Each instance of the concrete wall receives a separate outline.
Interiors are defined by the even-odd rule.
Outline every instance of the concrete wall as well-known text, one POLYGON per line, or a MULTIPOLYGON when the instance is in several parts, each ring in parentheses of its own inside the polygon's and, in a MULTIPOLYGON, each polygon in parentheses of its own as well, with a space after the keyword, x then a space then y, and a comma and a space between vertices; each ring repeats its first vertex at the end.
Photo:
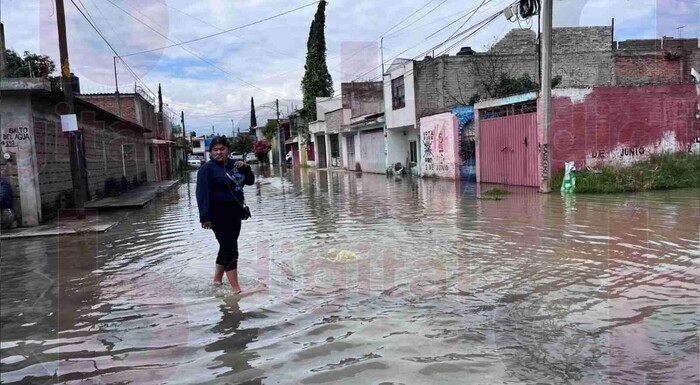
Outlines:
POLYGON ((386 124, 388 129, 399 127, 410 126, 416 127, 416 92, 414 80, 414 62, 408 62, 404 65, 398 66, 388 75, 384 76, 384 109, 386 117, 386 124), (405 107, 397 110, 393 110, 392 105, 392 85, 391 80, 404 76, 405 96, 405 107))
POLYGON ((420 119, 421 144, 418 150, 421 152, 420 175, 427 177, 435 177, 451 179, 459 179, 459 171, 460 163, 459 158, 458 139, 459 129, 457 117, 449 112, 420 119))
POLYGON ((329 98, 317 97, 316 100, 317 116, 317 120, 321 121, 325 120, 325 114, 329 112, 337 110, 342 108, 342 101, 340 97, 333 98, 329 98))
POLYGON ((368 115, 372 115, 384 112, 384 108, 383 89, 382 82, 358 82, 354 83, 342 83, 341 87, 342 93, 342 100, 343 108, 351 110, 351 120, 355 118, 362 117, 368 115))
POLYGON ((681 151, 700 152, 696 142, 700 142, 700 122, 695 118, 698 104, 698 92, 695 85, 656 85, 636 87, 598 87, 586 90, 555 90, 553 101, 553 115, 551 145, 552 151, 552 173, 562 170, 565 162, 574 160, 578 169, 608 165, 627 165, 648 159, 652 154, 681 151))
POLYGON ((407 161, 410 156, 410 152, 409 141, 418 141, 418 155, 420 159, 420 134, 417 128, 403 128, 401 129, 395 129, 387 130, 387 154, 389 166, 400 162, 405 168, 407 165, 407 161))
MULTIPOLYGON (((417 106, 417 117, 423 117, 443 113, 454 107, 468 104, 470 98, 475 94, 488 98, 482 83, 490 78, 487 73, 505 72, 516 78, 528 74, 533 81, 537 82, 539 74, 539 62, 535 32, 529 29, 514 29, 493 46, 489 54, 481 53, 462 56, 443 56, 433 59, 429 58, 415 63, 417 106), (474 66, 480 69, 479 76, 475 76, 474 66)), ((613 84, 614 72, 614 62, 612 46, 612 29, 608 27, 577 27, 573 28, 556 28, 553 33, 553 76, 562 76, 560 87, 587 87, 613 84)))
POLYGON ((16 95, 10 95, 4 94, 0 106, 1 124, 0 131, 2 135, 2 153, 12 155, 9 160, 1 159, 0 164, 1 176, 8 180, 12 188, 13 194, 13 208, 17 217, 17 224, 21 226, 37 226, 42 220, 44 214, 41 209, 41 192, 39 180, 39 170, 37 162, 35 138, 37 134, 31 104, 31 98, 28 94, 16 95))

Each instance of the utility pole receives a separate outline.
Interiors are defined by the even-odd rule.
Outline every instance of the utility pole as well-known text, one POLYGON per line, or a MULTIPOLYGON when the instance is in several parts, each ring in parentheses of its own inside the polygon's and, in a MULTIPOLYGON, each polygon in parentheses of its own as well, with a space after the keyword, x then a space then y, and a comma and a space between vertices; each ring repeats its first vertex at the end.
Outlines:
POLYGON ((4 27, 3 23, 0 22, 0 78, 5 78, 6 76, 6 66, 5 45, 5 40, 4 27))
POLYGON ((552 79, 552 30, 553 0, 542 0, 542 33, 541 46, 542 50, 541 54, 542 76, 540 97, 543 134, 540 150, 541 174, 540 191, 544 193, 551 193, 551 160, 550 137, 552 106, 552 91, 551 87, 552 79))
POLYGON ((115 55, 113 58, 114 65, 115 87, 115 107, 117 115, 117 116, 121 117, 120 95, 119 90, 118 83, 117 68, 116 63, 117 65, 117 58, 115 55))
POLYGON ((213 126, 212 124, 212 136, 215 136, 214 124, 213 126))
POLYGON ((232 137, 235 136, 235 128, 234 121, 233 119, 231 120, 232 126, 232 137))
POLYGON ((280 100, 276 99, 276 114, 277 118, 278 130, 279 152, 279 162, 280 166, 282 166, 286 160, 285 161, 283 148, 284 146, 284 137, 283 132, 281 128, 280 114, 279 107, 279 101, 280 100))
MULTIPOLYGON (((75 114, 72 82, 67 43, 65 13, 63 0, 56 0, 56 11, 61 67, 61 83, 64 95, 65 102, 68 108, 67 115, 75 114)), ((78 127, 78 132, 70 132, 70 156, 71 176, 74 199, 74 204, 76 211, 77 219, 85 219, 84 198, 84 190, 82 177, 83 173, 83 167, 78 140, 78 136, 82 135, 82 130, 78 127)))

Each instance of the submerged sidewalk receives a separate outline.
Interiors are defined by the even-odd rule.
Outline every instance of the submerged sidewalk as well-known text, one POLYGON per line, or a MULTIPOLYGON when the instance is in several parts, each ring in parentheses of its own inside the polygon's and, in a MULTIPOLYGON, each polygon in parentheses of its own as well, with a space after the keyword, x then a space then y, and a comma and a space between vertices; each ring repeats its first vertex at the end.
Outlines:
POLYGON ((22 227, 14 229, 3 230, 0 234, 0 240, 48 236, 67 235, 93 232, 102 233, 117 225, 127 214, 112 211, 116 209, 130 209, 143 207, 161 193, 170 189, 178 184, 178 180, 157 182, 145 184, 116 197, 109 197, 85 203, 86 219, 78 219, 72 215, 56 218, 36 227, 22 227))

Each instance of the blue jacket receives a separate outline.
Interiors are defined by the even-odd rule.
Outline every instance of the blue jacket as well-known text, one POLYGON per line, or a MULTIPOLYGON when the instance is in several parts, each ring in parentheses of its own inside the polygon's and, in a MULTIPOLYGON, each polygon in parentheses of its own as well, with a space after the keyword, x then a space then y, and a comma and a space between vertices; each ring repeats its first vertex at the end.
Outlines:
POLYGON ((197 180, 196 193, 199 211, 200 222, 206 222, 211 221, 211 212, 212 204, 216 202, 230 203, 231 202, 237 202, 242 205, 245 202, 243 190, 243 185, 253 185, 255 181, 255 177, 250 167, 245 167, 241 169, 237 169, 234 165, 234 161, 228 161, 226 166, 212 159, 203 165, 198 171, 197 180))

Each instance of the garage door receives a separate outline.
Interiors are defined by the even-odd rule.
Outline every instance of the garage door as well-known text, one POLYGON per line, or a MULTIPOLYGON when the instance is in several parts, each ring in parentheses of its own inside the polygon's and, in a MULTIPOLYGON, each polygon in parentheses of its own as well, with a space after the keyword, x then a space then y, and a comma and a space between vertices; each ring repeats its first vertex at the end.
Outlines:
POLYGON ((383 131, 381 128, 380 130, 364 132, 360 133, 361 161, 362 172, 384 173, 386 169, 385 160, 385 140, 383 131))

